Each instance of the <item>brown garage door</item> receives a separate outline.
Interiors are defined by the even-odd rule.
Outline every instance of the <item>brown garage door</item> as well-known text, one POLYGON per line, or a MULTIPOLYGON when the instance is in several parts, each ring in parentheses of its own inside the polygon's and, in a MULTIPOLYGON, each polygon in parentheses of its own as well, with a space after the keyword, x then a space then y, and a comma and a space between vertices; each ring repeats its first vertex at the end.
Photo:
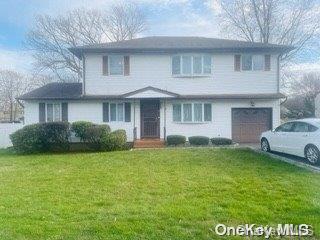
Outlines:
POLYGON ((242 143, 252 143, 259 142, 259 138, 262 132, 266 131, 272 128, 272 108, 232 108, 232 138, 235 142, 242 143))

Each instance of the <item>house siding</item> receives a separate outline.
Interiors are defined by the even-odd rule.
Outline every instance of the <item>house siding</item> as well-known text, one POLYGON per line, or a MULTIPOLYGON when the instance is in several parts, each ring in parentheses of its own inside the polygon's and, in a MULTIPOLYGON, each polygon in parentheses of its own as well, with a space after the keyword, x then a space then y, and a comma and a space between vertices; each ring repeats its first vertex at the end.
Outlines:
POLYGON ((274 93, 278 93, 277 64, 277 55, 271 55, 271 71, 234 71, 234 54, 213 54, 212 73, 209 77, 173 77, 171 73, 171 55, 167 54, 159 55, 130 55, 130 76, 103 76, 102 71, 102 54, 86 54, 86 65, 85 72, 86 80, 85 87, 87 95, 115 95, 122 94, 146 87, 151 86, 184 95, 213 94, 247 94, 274 93))
MULTIPOLYGON (((196 135, 200 135, 210 137, 224 137, 231 138, 232 134, 231 113, 231 108, 246 108, 251 107, 252 102, 249 100, 212 100, 208 99, 204 100, 178 100, 169 99, 165 100, 160 100, 160 138, 165 138, 164 131, 164 126, 166 129, 166 135, 180 134, 188 137, 196 135), (172 121, 172 103, 185 103, 187 102, 198 103, 212 103, 212 121, 207 123, 177 123, 172 121)), ((68 101, 68 108, 69 122, 80 121, 78 120, 90 121, 99 124, 108 124, 112 130, 121 129, 126 130, 128 141, 133 141, 133 132, 135 125, 137 129, 137 138, 140 139, 141 128, 140 127, 140 100, 125 100, 125 102, 131 102, 131 122, 103 122, 102 103, 105 101, 68 101)), ((280 105, 279 100, 254 100, 254 107, 259 108, 272 108, 273 122, 273 127, 280 125, 280 105)), ((38 106, 39 102, 35 101, 27 101, 25 104, 25 124, 37 123, 39 120, 39 110, 38 106)), ((119 102, 121 101, 110 100, 110 102, 119 102)))

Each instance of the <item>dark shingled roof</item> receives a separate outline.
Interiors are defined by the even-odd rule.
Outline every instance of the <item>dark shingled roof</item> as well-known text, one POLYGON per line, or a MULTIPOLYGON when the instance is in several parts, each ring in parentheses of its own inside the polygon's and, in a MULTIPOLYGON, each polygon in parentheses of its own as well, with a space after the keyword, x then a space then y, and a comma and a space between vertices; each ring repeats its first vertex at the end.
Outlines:
POLYGON ((29 92, 23 95, 18 97, 17 99, 26 100, 40 99, 47 100, 54 99, 52 100, 59 99, 77 99, 81 97, 82 93, 82 83, 60 83, 56 82, 54 83, 50 83, 46 85, 29 92))
POLYGON ((189 95, 181 95, 163 90, 151 87, 150 86, 136 91, 120 95, 82 95, 82 83, 51 83, 44 86, 34 90, 19 97, 16 99, 23 100, 93 100, 116 99, 124 99, 129 93, 129 95, 135 92, 139 92, 150 89, 150 88, 160 90, 164 92, 170 93, 174 98, 185 99, 278 99, 286 97, 282 93, 266 94, 227 94, 189 95))
POLYGON ((86 52, 95 52, 100 53, 105 52, 122 53, 120 52, 135 53, 164 53, 178 51, 197 51, 220 52, 232 52, 255 51, 284 52, 292 50, 292 46, 279 45, 275 44, 266 44, 255 42, 222 39, 201 37, 180 37, 158 36, 137 38, 136 39, 105 43, 88 45, 71 48, 69 50, 77 56, 79 57, 86 52))

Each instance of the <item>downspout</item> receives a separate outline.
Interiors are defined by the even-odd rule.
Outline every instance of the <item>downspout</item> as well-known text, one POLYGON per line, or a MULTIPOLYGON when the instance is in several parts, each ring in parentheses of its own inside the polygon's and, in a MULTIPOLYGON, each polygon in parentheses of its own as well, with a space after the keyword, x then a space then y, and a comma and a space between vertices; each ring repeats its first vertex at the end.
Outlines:
POLYGON ((134 129, 133 127, 133 140, 135 141, 137 139, 137 135, 136 122, 136 103, 135 98, 133 104, 134 108, 133 125, 134 129))
POLYGON ((279 54, 277 58, 277 93, 280 93, 280 59, 282 55, 283 54, 279 54))
POLYGON ((164 99, 164 139, 166 142, 166 107, 167 99, 164 99))
POLYGON ((85 80, 85 76, 86 78, 85 73, 86 72, 85 65, 85 57, 86 56, 82 55, 82 86, 83 84, 82 89, 82 94, 83 96, 86 95, 85 80))

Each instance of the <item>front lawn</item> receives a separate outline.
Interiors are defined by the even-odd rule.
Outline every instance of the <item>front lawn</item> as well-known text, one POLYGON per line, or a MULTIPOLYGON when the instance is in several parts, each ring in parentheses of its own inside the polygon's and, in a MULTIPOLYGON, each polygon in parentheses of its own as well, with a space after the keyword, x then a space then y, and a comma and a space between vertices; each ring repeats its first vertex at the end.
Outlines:
POLYGON ((311 224, 316 232, 316 236, 320 238, 320 175, 270 158, 264 155, 260 155, 249 150, 197 148, 199 149, 174 149, 119 152, 19 156, 0 151, 0 239, 156 239, 219 239, 210 229, 218 223, 224 223, 230 226, 235 226, 239 224, 252 223, 267 225, 277 225, 278 223, 311 224))

